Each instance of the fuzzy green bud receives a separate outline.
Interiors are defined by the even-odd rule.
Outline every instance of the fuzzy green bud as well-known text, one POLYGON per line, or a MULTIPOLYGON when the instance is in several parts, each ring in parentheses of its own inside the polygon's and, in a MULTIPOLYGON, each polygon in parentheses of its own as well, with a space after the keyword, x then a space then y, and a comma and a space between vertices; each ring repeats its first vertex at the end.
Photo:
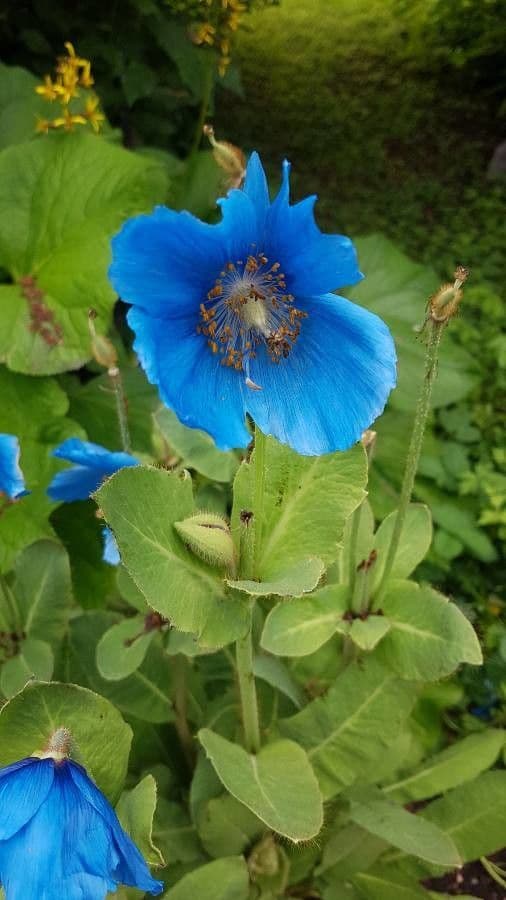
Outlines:
POLYGON ((173 524, 179 536, 193 553, 211 565, 233 569, 235 562, 234 546, 229 526, 225 520, 217 514, 205 512, 200 512, 182 521, 173 524))

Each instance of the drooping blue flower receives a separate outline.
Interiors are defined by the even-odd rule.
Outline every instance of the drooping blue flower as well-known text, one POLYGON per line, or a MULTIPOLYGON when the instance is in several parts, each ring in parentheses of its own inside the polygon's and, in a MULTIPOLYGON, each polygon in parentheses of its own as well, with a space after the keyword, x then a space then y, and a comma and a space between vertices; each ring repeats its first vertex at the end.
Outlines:
POLYGON ((55 457, 75 463, 75 465, 56 474, 48 487, 48 493, 52 500, 68 502, 87 499, 100 485, 104 478, 109 477, 123 467, 140 465, 139 461, 133 456, 124 452, 112 452, 96 444, 76 438, 70 438, 65 441, 52 452, 55 457))
POLYGON ((8 434, 0 434, 0 494, 4 494, 11 499, 16 499, 26 494, 24 478, 19 465, 20 451, 19 442, 16 436, 8 434))
POLYGON ((49 751, 43 758, 28 757, 0 770, 0 882, 5 892, 6 900, 103 900, 109 891, 115 891, 120 883, 154 894, 160 894, 164 884, 153 878, 139 850, 122 828, 114 811, 105 797, 81 766, 67 758, 66 753, 49 751))
POLYGON ((331 292, 361 280, 353 244, 344 236, 322 234, 313 219, 314 196, 290 206, 289 198, 289 163, 284 163, 282 184, 276 199, 270 203, 265 173, 256 152, 249 160, 244 188, 233 190, 220 202, 223 218, 217 226, 203 223, 190 214, 157 207, 152 214, 130 218, 112 242, 113 260, 109 273, 112 284, 123 299, 132 305, 127 318, 136 336, 134 347, 150 381, 158 386, 162 399, 186 425, 208 431, 222 449, 246 446, 251 438, 245 420, 248 412, 261 430, 305 455, 316 455, 352 446, 383 409, 396 378, 395 346, 387 326, 377 316, 331 292))
POLYGON ((104 527, 102 530, 103 546, 103 551, 102 560, 112 566, 116 566, 120 564, 121 558, 117 543, 113 533, 110 528, 104 527))

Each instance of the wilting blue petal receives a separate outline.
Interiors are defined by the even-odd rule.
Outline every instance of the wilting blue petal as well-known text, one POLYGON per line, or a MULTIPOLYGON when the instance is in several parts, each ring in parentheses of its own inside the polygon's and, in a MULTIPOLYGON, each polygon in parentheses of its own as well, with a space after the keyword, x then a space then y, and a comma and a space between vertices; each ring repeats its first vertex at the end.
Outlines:
POLYGON ((128 321, 136 334, 134 347, 150 382, 157 385, 163 402, 172 409, 185 425, 208 431, 222 449, 226 450, 247 445, 251 438, 245 423, 243 392, 247 390, 237 373, 221 365, 218 357, 212 354, 201 336, 197 335, 194 320, 173 322, 172 329, 163 329, 163 323, 137 309, 131 309, 128 314, 128 321))
POLYGON ((52 452, 55 457, 79 464, 71 468, 66 469, 56 474, 49 485, 47 492, 54 501, 70 502, 80 500, 86 500, 100 485, 104 479, 110 476, 123 467, 135 466, 140 463, 135 457, 127 453, 110 451, 96 444, 76 438, 69 438, 52 452))
POLYGON ((100 815, 109 827, 118 856, 114 871, 116 880, 123 883, 140 889, 153 894, 159 894, 163 889, 163 883, 153 878, 139 850, 122 828, 114 811, 103 795, 87 775, 83 768, 73 762, 69 762, 69 769, 74 783, 81 795, 100 815))
POLYGON ((103 546, 103 554, 102 558, 104 562, 108 563, 109 565, 116 566, 120 564, 121 558, 116 540, 112 531, 107 527, 102 528, 103 546))
POLYGON ((297 342, 287 360, 275 367, 263 351, 251 365, 251 377, 262 387, 262 391, 252 391, 247 396, 247 409, 262 430, 304 455, 317 455, 348 448, 359 440, 362 433, 381 413, 396 379, 396 359, 394 343, 387 327, 378 316, 339 296, 330 294, 312 301, 298 302, 309 314, 303 323, 304 339, 297 342))
POLYGON ((26 493, 24 479, 19 464, 20 449, 18 440, 15 436, 6 434, 0 434, 0 493, 5 493, 10 499, 15 499, 26 493))
POLYGON ((40 760, 33 758, 28 758, 19 762, 0 770, 0 842, 8 839, 18 831, 32 818, 46 798, 53 783, 53 760, 40 760))

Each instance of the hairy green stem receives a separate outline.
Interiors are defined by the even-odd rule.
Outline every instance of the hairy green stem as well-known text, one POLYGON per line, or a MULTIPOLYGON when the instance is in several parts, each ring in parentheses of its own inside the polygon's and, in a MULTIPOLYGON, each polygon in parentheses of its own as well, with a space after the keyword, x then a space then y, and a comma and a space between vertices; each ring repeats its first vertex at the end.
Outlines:
POLYGON ((253 601, 250 603, 250 618, 246 634, 236 642, 236 663, 239 685, 245 744, 247 750, 251 753, 258 753, 261 744, 258 705, 253 667, 253 648, 252 629, 253 601))
POLYGON ((123 451, 131 453, 131 443, 128 423, 127 408, 127 402, 120 370, 115 366, 108 368, 108 373, 114 392, 116 405, 116 409, 123 451))
POLYGON ((176 654, 173 659, 173 686, 174 690, 173 701, 173 706, 175 717, 174 723, 188 768, 192 771, 195 765, 196 756, 194 739, 188 722, 187 713, 187 682, 188 660, 181 654, 176 654))
POLYGON ((197 153, 202 138, 203 130, 209 111, 214 85, 214 70, 215 66, 214 61, 208 61, 204 73, 203 91, 198 120, 190 152, 190 157, 197 153))
POLYGON ((348 577, 350 593, 350 598, 353 598, 354 591, 357 574, 357 545, 363 504, 361 503, 354 511, 352 515, 349 543, 349 575, 348 577))
POLYGON ((253 567, 254 576, 258 578, 258 568, 260 560, 260 556, 262 536, 264 503, 265 475, 266 437, 256 425, 255 430, 254 473, 253 527, 254 531, 254 544, 253 567))
POLYGON ((437 365, 438 351, 445 322, 435 322, 431 320, 429 324, 430 329, 426 355, 424 380, 417 404, 402 486, 400 500, 382 577, 376 593, 375 608, 383 594, 395 560, 408 508, 410 502, 420 457, 433 387, 437 373, 437 365))

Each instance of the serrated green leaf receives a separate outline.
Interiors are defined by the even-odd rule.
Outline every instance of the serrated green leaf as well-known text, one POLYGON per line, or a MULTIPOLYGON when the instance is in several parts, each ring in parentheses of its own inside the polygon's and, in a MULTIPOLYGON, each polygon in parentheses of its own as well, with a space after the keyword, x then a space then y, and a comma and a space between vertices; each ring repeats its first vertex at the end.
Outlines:
POLYGON ((372 614, 365 619, 357 618, 353 620, 349 629, 349 636, 358 647, 365 651, 371 651, 377 646, 387 633, 391 627, 388 619, 384 616, 372 614))
MULTIPOLYGON (((265 461, 265 474, 261 539, 256 576, 260 581, 270 581, 304 557, 317 556, 327 565, 338 557, 338 543, 342 537, 346 519, 363 498, 367 474, 365 452, 360 445, 345 453, 336 453, 318 457, 303 457, 271 438, 266 438, 265 461)), ((254 450, 252 460, 242 463, 234 483, 234 500, 232 518, 232 532, 240 535, 240 511, 253 509, 254 450)))
POLYGON ((359 777, 373 778, 376 761, 395 741, 403 727, 415 700, 412 686, 400 680, 375 660, 369 657, 359 663, 349 666, 324 696, 315 700, 294 716, 280 721, 279 726, 282 733, 305 748, 316 773, 325 799, 332 797, 359 777))
POLYGON ((44 641, 28 638, 19 645, 18 653, 3 664, 0 677, 0 689, 5 697, 10 698, 23 689, 30 680, 49 681, 53 675, 54 660, 53 653, 50 645, 44 641))
POLYGON ((305 593, 311 592, 317 585, 325 570, 323 562, 319 558, 311 557, 293 564, 287 571, 280 573, 273 580, 260 582, 248 580, 231 581, 227 579, 227 584, 236 589, 255 596, 264 596, 275 595, 285 597, 298 597, 305 593))
POLYGON ((459 664, 466 662, 477 666, 483 661, 478 639, 472 625, 456 605, 427 586, 418 586, 415 582, 400 581, 391 582, 382 603, 383 612, 390 622, 391 628, 376 651, 380 659, 402 677, 422 681, 435 681, 455 671, 459 664))
POLYGON ((0 356, 11 369, 29 374, 50 374, 82 366, 91 356, 87 316, 90 305, 99 312, 99 328, 107 328, 116 296, 107 279, 107 270, 110 258, 110 237, 128 216, 151 207, 165 189, 165 175, 159 165, 89 133, 81 132, 69 135, 53 134, 42 140, 21 144, 3 151, 0 158, 0 263, 9 273, 17 286, 4 290, 0 315, 0 356), (36 288, 43 293, 36 302, 45 306, 44 326, 20 278, 34 278, 36 288))
POLYGON ((248 900, 249 892, 249 875, 247 866, 243 857, 233 856, 219 859, 193 870, 184 876, 164 897, 168 900, 196 900, 196 898, 204 897, 208 900, 248 900))
POLYGON ((169 451, 179 457, 187 468, 193 469, 211 480, 222 482, 228 482, 232 480, 239 465, 238 455, 234 452, 226 452, 218 450, 211 437, 203 431, 184 426, 173 412, 165 407, 160 407, 153 417, 162 435, 167 442, 169 451))
POLYGON ((69 560, 65 549, 55 541, 43 540, 35 543, 24 550, 16 560, 14 590, 17 605, 21 616, 23 631, 31 638, 46 641, 54 647, 58 645, 65 632, 72 598, 69 560))
MULTIPOLYGON (((416 567, 425 557, 429 549, 432 539, 432 520, 430 510, 424 504, 409 504, 398 548, 390 575, 390 579, 403 579, 408 577, 416 567)), ((370 582, 372 591, 378 585, 382 577, 388 550, 397 516, 397 511, 388 515, 379 526, 373 541, 373 547, 377 553, 377 558, 372 570, 370 582)))
POLYGON ((260 643, 264 649, 277 655, 293 657, 311 654, 332 637, 347 608, 348 602, 348 587, 343 585, 339 586, 332 585, 322 588, 309 596, 277 604, 270 612, 266 619, 260 643))
POLYGON ((108 680, 116 681, 126 678, 138 669, 144 660, 149 647, 156 634, 154 630, 146 631, 144 617, 140 616, 135 616, 114 625, 105 632, 97 645, 96 652, 97 667, 100 675, 108 680))
POLYGON ((469 782, 493 764, 505 743, 506 731, 499 729, 488 729, 484 732, 469 735, 426 761, 416 770, 398 781, 383 788, 385 794, 399 801, 408 802, 423 800, 443 793, 465 782, 469 782))
POLYGON ((448 867, 460 866, 461 862, 457 849, 451 838, 435 824, 407 811, 384 797, 379 789, 369 787, 355 790, 350 794, 350 818, 358 825, 374 835, 409 854, 414 855, 428 862, 448 867))
POLYGON ((197 735, 220 779, 229 792, 276 832, 294 841, 307 840, 319 833, 323 822, 323 811, 322 800, 316 779, 304 750, 292 741, 282 740, 266 745, 254 756, 241 747, 228 741, 208 729, 201 729, 197 735))
POLYGON ((118 817, 123 827, 131 837, 150 866, 164 866, 165 861, 160 850, 155 845, 153 841, 153 823, 157 802, 157 787, 156 782, 152 775, 146 775, 132 790, 124 791, 121 796, 116 807, 118 817))
POLYGON ((216 571, 194 556, 185 546, 178 536, 172 524, 187 518, 194 512, 191 479, 153 468, 132 467, 121 470, 101 487, 95 496, 116 536, 124 564, 145 596, 150 606, 168 618, 182 631, 195 633, 203 646, 216 647, 232 642, 245 630, 247 619, 247 607, 238 598, 226 595, 216 571))
POLYGON ((112 802, 116 801, 124 783, 132 737, 132 732, 119 713, 109 701, 87 689, 75 685, 53 682, 49 684, 42 683, 30 685, 6 703, 0 712, 0 765, 6 765, 44 749, 53 733, 60 727, 67 727, 71 733, 79 761, 84 765, 88 773, 112 802))

